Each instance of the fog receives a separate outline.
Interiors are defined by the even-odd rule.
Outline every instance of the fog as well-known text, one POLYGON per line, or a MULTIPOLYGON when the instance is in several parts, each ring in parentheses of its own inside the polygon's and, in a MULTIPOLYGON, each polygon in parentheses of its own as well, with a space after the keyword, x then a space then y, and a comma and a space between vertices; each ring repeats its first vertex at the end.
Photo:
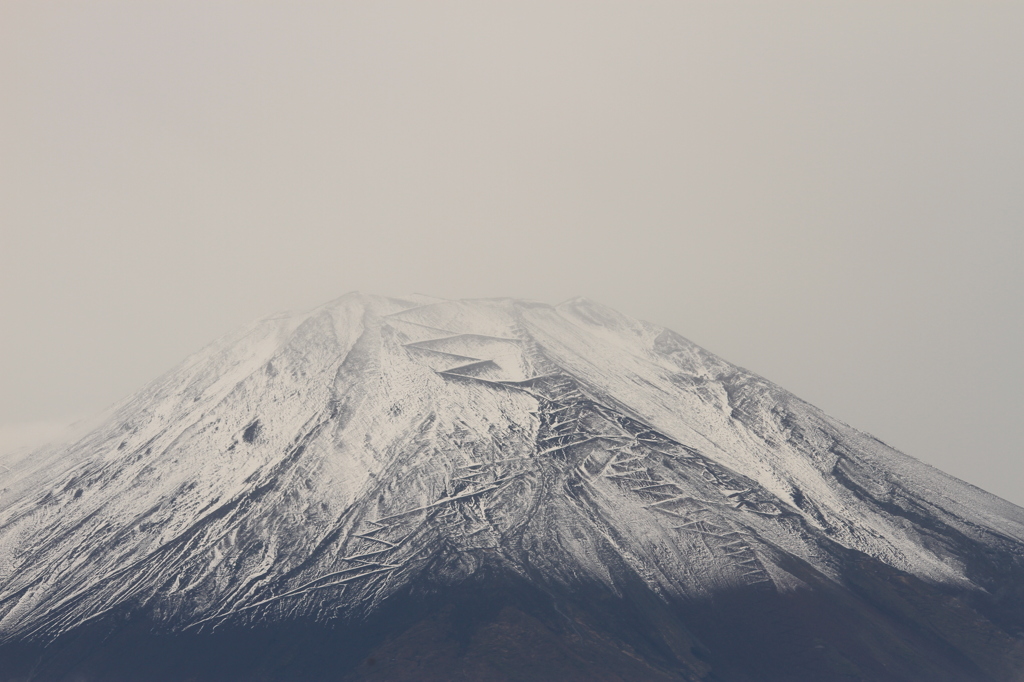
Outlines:
POLYGON ((264 314, 316 306, 353 289, 392 295, 420 292, 448 298, 510 296, 551 302, 580 294, 672 329, 907 453, 1024 505, 1024 267, 1024 5, 1019 3, 559 2, 262 3, 258 2, 5 2, 0 9, 0 451, 38 441, 67 421, 94 414, 137 389, 213 339, 264 314))

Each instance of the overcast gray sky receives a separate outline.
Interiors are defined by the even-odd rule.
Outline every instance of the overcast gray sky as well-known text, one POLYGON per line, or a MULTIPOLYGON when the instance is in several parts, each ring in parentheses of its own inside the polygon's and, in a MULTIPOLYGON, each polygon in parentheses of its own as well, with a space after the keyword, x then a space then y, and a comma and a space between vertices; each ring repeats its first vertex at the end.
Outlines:
POLYGON ((309 308, 354 289, 385 294, 420 292, 446 297, 514 296, 555 303, 578 293, 671 328, 917 458, 1024 505, 1024 16, 1020 2, 480 2, 38 2, 0 0, 0 448, 33 430, 105 409, 221 334, 276 310, 309 308))

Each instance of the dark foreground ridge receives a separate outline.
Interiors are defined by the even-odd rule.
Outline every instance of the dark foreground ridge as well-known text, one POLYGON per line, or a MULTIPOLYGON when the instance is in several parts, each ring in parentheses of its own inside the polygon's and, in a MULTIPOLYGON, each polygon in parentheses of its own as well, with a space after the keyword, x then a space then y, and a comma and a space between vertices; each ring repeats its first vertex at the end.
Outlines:
POLYGON ((1024 666, 1024 648, 956 594, 947 594, 863 556, 850 565, 849 591, 819 581, 815 590, 787 593, 749 588, 720 593, 710 600, 670 604, 654 594, 638 579, 624 586, 622 595, 613 595, 599 584, 556 595, 521 578, 482 570, 460 586, 443 588, 425 583, 411 585, 370 616, 356 623, 325 623, 307 620, 281 621, 251 626, 229 625, 204 632, 169 632, 145 612, 117 611, 66 633, 47 645, 19 643, 0 647, 0 679, 95 682, 237 682, 262 680, 282 682, 480 680, 652 681, 691 680, 742 682, 857 680, 880 682, 1019 680, 1024 666))

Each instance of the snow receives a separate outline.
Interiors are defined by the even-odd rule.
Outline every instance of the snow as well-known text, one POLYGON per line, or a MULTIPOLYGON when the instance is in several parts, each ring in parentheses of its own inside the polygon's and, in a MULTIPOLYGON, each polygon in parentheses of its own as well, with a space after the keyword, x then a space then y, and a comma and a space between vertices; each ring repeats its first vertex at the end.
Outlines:
POLYGON ((0 494, 0 636, 55 635, 122 603, 150 605, 175 629, 212 627, 228 618, 255 621, 288 613, 324 618, 370 610, 430 564, 439 581, 457 582, 488 561, 525 576, 538 571, 554 582, 600 581, 613 589, 628 570, 664 596, 706 596, 727 588, 795 590, 807 585, 779 566, 778 556, 792 554, 832 579, 840 575, 840 546, 855 549, 926 580, 975 588, 965 566, 973 545, 1024 547, 1024 510, 926 466, 833 419, 782 390, 665 330, 579 298, 554 306, 512 300, 446 301, 423 296, 395 299, 352 293, 309 312, 274 316, 215 342, 116 407, 104 422, 76 442, 7 462, 0 494), (953 530, 937 537, 935 522, 953 530))

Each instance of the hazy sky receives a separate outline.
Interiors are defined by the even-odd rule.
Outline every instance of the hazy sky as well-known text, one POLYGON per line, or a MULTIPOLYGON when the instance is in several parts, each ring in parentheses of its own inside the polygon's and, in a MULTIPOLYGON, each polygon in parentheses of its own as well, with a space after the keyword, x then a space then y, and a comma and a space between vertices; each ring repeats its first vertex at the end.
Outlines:
POLYGON ((309 308, 354 289, 385 294, 420 292, 446 297, 514 296, 555 303, 578 293, 672 329, 926 462, 1024 505, 1024 2, 957 2, 483 2, 39 2, 0 0, 0 440, 108 407, 230 329, 277 310, 309 308))

